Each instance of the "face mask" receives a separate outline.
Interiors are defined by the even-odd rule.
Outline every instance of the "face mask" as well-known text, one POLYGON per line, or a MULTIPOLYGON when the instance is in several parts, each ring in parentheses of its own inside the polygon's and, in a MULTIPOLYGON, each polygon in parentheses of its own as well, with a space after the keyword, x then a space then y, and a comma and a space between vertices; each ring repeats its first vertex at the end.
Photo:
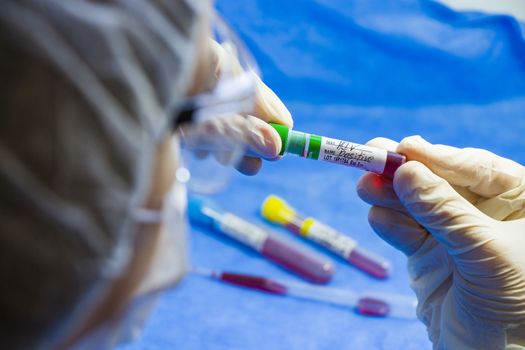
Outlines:
MULTIPOLYGON (((140 335, 145 323, 155 306, 162 292, 167 289, 176 285, 186 272, 187 268, 187 250, 186 237, 187 219, 186 214, 187 198, 185 185, 176 181, 167 194, 164 201, 162 212, 142 210, 138 214, 138 221, 153 223, 162 222, 161 230, 157 248, 148 272, 134 294, 123 317, 111 324, 99 327, 82 341, 74 346, 74 350, 111 349, 118 345, 133 341, 140 335)), ((174 139, 172 146, 178 155, 178 140, 174 139)))
POLYGON ((120 319, 114 323, 99 327, 74 346, 72 349, 77 350, 108 350, 113 349, 117 346, 133 341, 139 336, 146 321, 151 312, 154 308, 158 299, 160 292, 156 292, 132 300, 125 315, 120 319))

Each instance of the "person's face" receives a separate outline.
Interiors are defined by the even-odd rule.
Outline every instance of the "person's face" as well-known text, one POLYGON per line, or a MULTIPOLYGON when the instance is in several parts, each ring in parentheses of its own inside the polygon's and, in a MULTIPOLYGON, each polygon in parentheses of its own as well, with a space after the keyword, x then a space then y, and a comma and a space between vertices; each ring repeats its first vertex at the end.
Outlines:
MULTIPOLYGON (((163 229, 162 223, 139 223, 136 228, 137 232, 133 246, 133 254, 127 267, 121 276, 111 282, 106 292, 96 304, 92 312, 86 317, 85 321, 63 344, 62 348, 69 348, 102 325, 117 322, 121 318, 140 284, 144 279, 159 248, 159 238, 163 229)), ((167 136, 165 140, 157 146, 152 179, 148 195, 144 204, 144 208, 156 211, 161 211, 166 194, 174 184, 176 171, 178 164, 178 154, 172 144, 171 136, 167 136)), ((194 78, 187 91, 187 96, 192 96, 209 88, 210 83, 216 79, 213 77, 215 64, 209 46, 210 27, 208 18, 201 18, 197 50, 198 62, 194 72, 194 78)))

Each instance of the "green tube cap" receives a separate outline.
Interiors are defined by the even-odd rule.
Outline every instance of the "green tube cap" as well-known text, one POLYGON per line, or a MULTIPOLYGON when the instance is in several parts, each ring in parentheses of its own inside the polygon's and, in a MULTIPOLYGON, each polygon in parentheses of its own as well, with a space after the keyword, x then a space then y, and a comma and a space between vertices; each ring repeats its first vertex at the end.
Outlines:
POLYGON ((269 123, 278 133, 281 139, 282 143, 281 149, 279 153, 280 156, 284 155, 288 141, 289 131, 290 131, 289 127, 282 125, 273 123, 269 123))

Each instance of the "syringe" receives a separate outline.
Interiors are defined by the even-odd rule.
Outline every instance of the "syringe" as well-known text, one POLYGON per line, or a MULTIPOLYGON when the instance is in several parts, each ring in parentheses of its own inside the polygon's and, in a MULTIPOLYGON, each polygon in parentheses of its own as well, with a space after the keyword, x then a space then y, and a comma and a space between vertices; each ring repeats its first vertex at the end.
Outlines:
POLYGON ((268 259, 312 282, 319 283, 328 283, 335 272, 332 262, 305 248, 287 239, 278 236, 231 213, 227 212, 215 203, 202 197, 193 196, 189 198, 188 212, 191 223, 214 229, 247 246, 259 252, 268 259))
POLYGON ((314 241, 340 256, 353 265, 365 272, 377 278, 385 278, 389 275, 391 268, 390 262, 384 258, 367 250, 359 245, 356 241, 331 227, 318 221, 311 217, 306 217, 300 214, 286 202, 282 199, 275 195, 271 195, 266 198, 261 207, 261 213, 263 217, 269 221, 283 226, 292 232, 308 239, 314 241))
POLYGON ((417 299, 414 297, 398 294, 382 292, 364 292, 360 293, 345 289, 340 289, 329 287, 317 286, 294 282, 271 279, 264 277, 194 267, 190 270, 194 274, 204 276, 230 284, 258 290, 277 295, 290 296, 302 299, 323 302, 353 308, 360 314, 369 316, 390 317, 408 319, 416 319, 416 313, 417 299))
POLYGON ((270 124, 278 133, 282 142, 280 156, 289 153, 303 157, 358 168, 393 178, 395 172, 406 160, 405 156, 397 153, 373 147, 325 137, 293 130, 285 126, 271 123, 270 124))

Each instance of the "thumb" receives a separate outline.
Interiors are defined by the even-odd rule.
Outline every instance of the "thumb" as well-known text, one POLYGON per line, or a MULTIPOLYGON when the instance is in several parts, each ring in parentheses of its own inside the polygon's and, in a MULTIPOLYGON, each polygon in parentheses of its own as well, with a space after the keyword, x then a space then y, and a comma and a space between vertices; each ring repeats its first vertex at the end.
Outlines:
POLYGON ((397 170, 393 182, 394 190, 405 208, 419 224, 426 228, 429 233, 445 247, 452 256, 469 252, 491 240, 490 233, 494 231, 490 228, 494 221, 481 212, 469 202, 455 191, 453 187, 446 181, 433 173, 424 164, 414 161, 408 161, 397 170))
POLYGON ((293 127, 293 119, 290 112, 278 96, 256 75, 256 89, 255 116, 267 122, 271 122, 285 125, 289 127, 293 127))
POLYGON ((436 174, 446 180, 453 185, 464 187, 476 194, 488 198, 496 196, 518 187, 525 182, 525 168, 516 162, 498 156, 486 150, 473 148, 460 149, 452 146, 433 144, 416 135, 402 140, 396 151, 405 155, 410 160, 418 161, 424 164, 436 174))
MULTIPOLYGON (((284 125, 291 127, 293 126, 293 119, 290 112, 281 100, 260 78, 260 77, 254 74, 255 80, 255 117, 256 117, 266 122, 271 122, 284 125)), ((221 45, 214 42, 212 46, 216 57, 217 67, 215 74, 217 76, 221 74, 217 70, 229 69, 230 73, 236 76, 242 73, 243 69, 239 62, 231 53, 231 48, 227 45, 221 45)))

